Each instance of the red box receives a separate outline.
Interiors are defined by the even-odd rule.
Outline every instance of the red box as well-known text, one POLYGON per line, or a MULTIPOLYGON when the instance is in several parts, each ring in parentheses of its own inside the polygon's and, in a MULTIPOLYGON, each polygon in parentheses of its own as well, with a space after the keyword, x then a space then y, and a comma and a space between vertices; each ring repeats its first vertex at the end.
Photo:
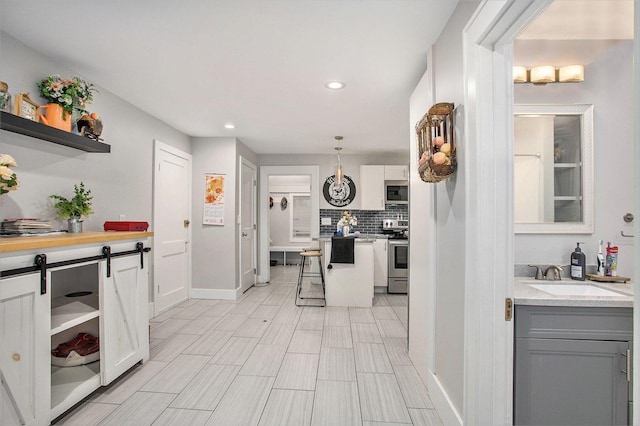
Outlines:
POLYGON ((120 221, 108 221, 104 223, 104 231, 147 231, 149 224, 146 222, 121 221, 120 221))

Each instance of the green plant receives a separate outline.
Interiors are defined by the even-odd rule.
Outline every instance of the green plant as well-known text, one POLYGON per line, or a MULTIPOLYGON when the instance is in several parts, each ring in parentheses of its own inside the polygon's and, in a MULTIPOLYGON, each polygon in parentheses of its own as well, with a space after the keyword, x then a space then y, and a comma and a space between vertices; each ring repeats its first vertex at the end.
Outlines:
POLYGON ((57 75, 51 75, 37 83, 41 96, 51 103, 55 103, 61 105, 64 111, 71 114, 74 109, 85 115, 88 111, 84 107, 92 101, 94 92, 97 92, 93 84, 74 76, 72 79, 64 79, 57 75))
POLYGON ((50 198, 58 201, 52 206, 58 211, 58 218, 76 218, 85 217, 93 213, 91 206, 91 201, 93 197, 91 194, 91 190, 86 190, 83 182, 82 181, 79 186, 74 184, 74 197, 70 199, 57 195, 50 195, 50 198))
POLYGON ((17 164, 13 157, 9 155, 5 154, 0 154, 0 196, 10 191, 18 189, 19 185, 19 182, 16 175, 10 167, 14 167, 18 165, 17 164))

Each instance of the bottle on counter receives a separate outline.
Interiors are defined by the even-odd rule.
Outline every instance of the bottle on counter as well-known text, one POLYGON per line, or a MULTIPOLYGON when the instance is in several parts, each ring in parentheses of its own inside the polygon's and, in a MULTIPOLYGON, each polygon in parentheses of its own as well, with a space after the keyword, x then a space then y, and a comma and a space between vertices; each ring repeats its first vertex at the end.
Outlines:
POLYGON ((584 281, 586 277, 586 258, 585 254, 581 251, 580 246, 581 242, 578 242, 575 250, 571 254, 571 278, 575 280, 580 280, 584 281))
POLYGON ((603 240, 599 240, 599 245, 597 257, 597 275, 600 276, 604 276, 605 274, 605 260, 603 252, 603 240))
POLYGON ((605 262, 605 276, 613 277, 617 276, 617 267, 618 247, 614 246, 612 247, 610 242, 607 243, 605 262))

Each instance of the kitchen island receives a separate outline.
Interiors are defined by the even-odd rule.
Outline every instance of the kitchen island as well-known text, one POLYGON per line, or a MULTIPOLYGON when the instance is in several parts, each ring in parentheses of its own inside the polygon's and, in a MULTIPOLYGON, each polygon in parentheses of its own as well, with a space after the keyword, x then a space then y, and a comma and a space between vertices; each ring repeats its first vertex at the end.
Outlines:
POLYGON ((355 307, 371 307, 374 294, 374 254, 373 243, 376 239, 365 236, 354 239, 354 264, 337 263, 331 264, 331 237, 324 236, 319 239, 323 250, 322 264, 324 269, 326 306, 355 307))

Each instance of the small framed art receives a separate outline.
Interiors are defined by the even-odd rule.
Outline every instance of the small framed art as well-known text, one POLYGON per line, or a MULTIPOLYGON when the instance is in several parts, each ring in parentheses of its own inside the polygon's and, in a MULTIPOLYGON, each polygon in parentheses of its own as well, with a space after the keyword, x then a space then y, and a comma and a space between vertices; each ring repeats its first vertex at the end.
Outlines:
POLYGON ((14 114, 20 117, 28 119, 33 121, 38 122, 38 115, 37 110, 39 106, 34 102, 30 99, 28 93, 21 93, 15 96, 14 109, 14 114))

